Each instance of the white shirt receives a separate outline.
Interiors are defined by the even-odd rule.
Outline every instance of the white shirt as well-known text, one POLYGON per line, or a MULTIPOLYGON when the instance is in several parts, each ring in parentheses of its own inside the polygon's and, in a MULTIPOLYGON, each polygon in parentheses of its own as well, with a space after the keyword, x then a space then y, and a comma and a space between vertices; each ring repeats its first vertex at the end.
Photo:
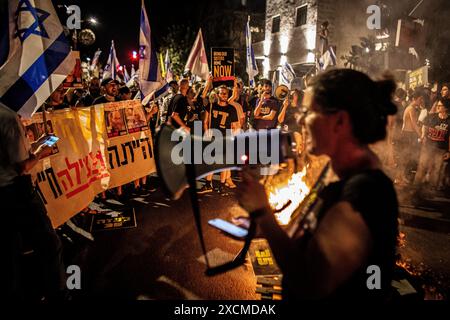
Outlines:
POLYGON ((13 183, 14 178, 18 176, 16 169, 18 164, 29 158, 31 147, 25 134, 23 126, 16 113, 0 102, 0 187, 7 186, 13 183))

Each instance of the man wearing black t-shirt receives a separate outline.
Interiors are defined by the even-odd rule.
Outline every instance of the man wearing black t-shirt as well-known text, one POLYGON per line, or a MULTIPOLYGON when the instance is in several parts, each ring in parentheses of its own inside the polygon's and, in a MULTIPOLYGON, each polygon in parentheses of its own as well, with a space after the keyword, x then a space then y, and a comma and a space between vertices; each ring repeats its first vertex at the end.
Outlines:
MULTIPOLYGON (((215 129, 219 130, 225 138, 227 129, 233 132, 239 129, 239 120, 236 107, 234 102, 228 102, 229 94, 229 89, 225 86, 220 86, 218 89, 218 102, 211 104, 209 108, 207 108, 204 123, 205 132, 209 129, 215 129)), ((222 185, 232 188, 236 187, 232 181, 230 171, 225 171, 220 173, 221 184, 218 189, 219 193, 223 189, 222 185)), ((207 177, 207 183, 199 191, 200 194, 210 192, 213 190, 212 181, 212 175, 207 177)))
POLYGON ((277 127, 278 121, 278 115, 280 111, 281 107, 280 103, 276 98, 272 96, 272 84, 270 80, 265 79, 262 83, 263 87, 263 91, 262 96, 258 99, 256 103, 256 107, 254 113, 254 127, 256 130, 265 129, 273 129, 277 127))
POLYGON ((429 173, 429 180, 431 187, 440 189, 444 187, 445 181, 444 181, 447 162, 443 160, 450 156, 450 144, 449 140, 450 124, 450 118, 448 113, 450 106, 450 100, 446 99, 439 99, 436 104, 437 108, 437 113, 429 114, 424 121, 424 125, 422 129, 422 135, 421 139, 423 143, 419 161, 418 169, 415 178, 414 183, 417 184, 423 183, 427 173, 429 173))
POLYGON ((239 126, 239 121, 236 109, 233 105, 228 102, 229 89, 222 85, 219 89, 218 95, 219 99, 218 103, 212 104, 210 110, 207 110, 206 125, 209 124, 208 128, 220 130, 225 137, 226 129, 236 130, 239 126))
POLYGON ((189 104, 186 96, 189 89, 189 81, 186 79, 181 79, 179 86, 179 94, 175 95, 169 104, 168 109, 168 114, 171 114, 171 122, 174 127, 178 128, 182 128, 189 132, 190 128, 187 126, 188 106, 189 104))

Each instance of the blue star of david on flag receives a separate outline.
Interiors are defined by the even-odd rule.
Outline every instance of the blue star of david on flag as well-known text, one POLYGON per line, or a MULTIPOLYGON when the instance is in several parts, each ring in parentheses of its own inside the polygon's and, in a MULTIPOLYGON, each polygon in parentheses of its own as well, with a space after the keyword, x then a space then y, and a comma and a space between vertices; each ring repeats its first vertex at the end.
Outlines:
POLYGON ((22 43, 32 34, 47 38, 49 37, 44 27, 43 23, 50 15, 50 13, 38 8, 33 7, 29 0, 20 0, 18 6, 16 19, 17 33, 19 38, 22 43), (19 21, 20 14, 25 12, 29 12, 35 21, 28 27, 22 29, 21 21, 19 21))

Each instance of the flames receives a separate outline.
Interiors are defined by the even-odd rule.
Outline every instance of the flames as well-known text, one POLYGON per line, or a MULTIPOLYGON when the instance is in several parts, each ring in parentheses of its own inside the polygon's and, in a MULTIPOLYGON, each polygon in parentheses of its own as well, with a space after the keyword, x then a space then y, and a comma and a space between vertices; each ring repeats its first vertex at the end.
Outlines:
POLYGON ((293 174, 289 179, 287 183, 270 187, 268 191, 269 202, 272 208, 277 211, 283 209, 282 211, 275 214, 278 221, 281 225, 286 225, 290 222, 291 216, 308 194, 310 189, 305 182, 306 170, 306 166, 303 171, 293 174))

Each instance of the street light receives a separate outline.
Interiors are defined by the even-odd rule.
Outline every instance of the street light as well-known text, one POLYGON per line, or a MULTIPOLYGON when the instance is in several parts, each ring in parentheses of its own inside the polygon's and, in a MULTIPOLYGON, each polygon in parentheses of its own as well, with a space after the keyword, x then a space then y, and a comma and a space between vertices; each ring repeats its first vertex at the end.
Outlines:
POLYGON ((97 25, 98 22, 96 18, 92 17, 88 19, 88 23, 89 22, 94 25, 97 25))

